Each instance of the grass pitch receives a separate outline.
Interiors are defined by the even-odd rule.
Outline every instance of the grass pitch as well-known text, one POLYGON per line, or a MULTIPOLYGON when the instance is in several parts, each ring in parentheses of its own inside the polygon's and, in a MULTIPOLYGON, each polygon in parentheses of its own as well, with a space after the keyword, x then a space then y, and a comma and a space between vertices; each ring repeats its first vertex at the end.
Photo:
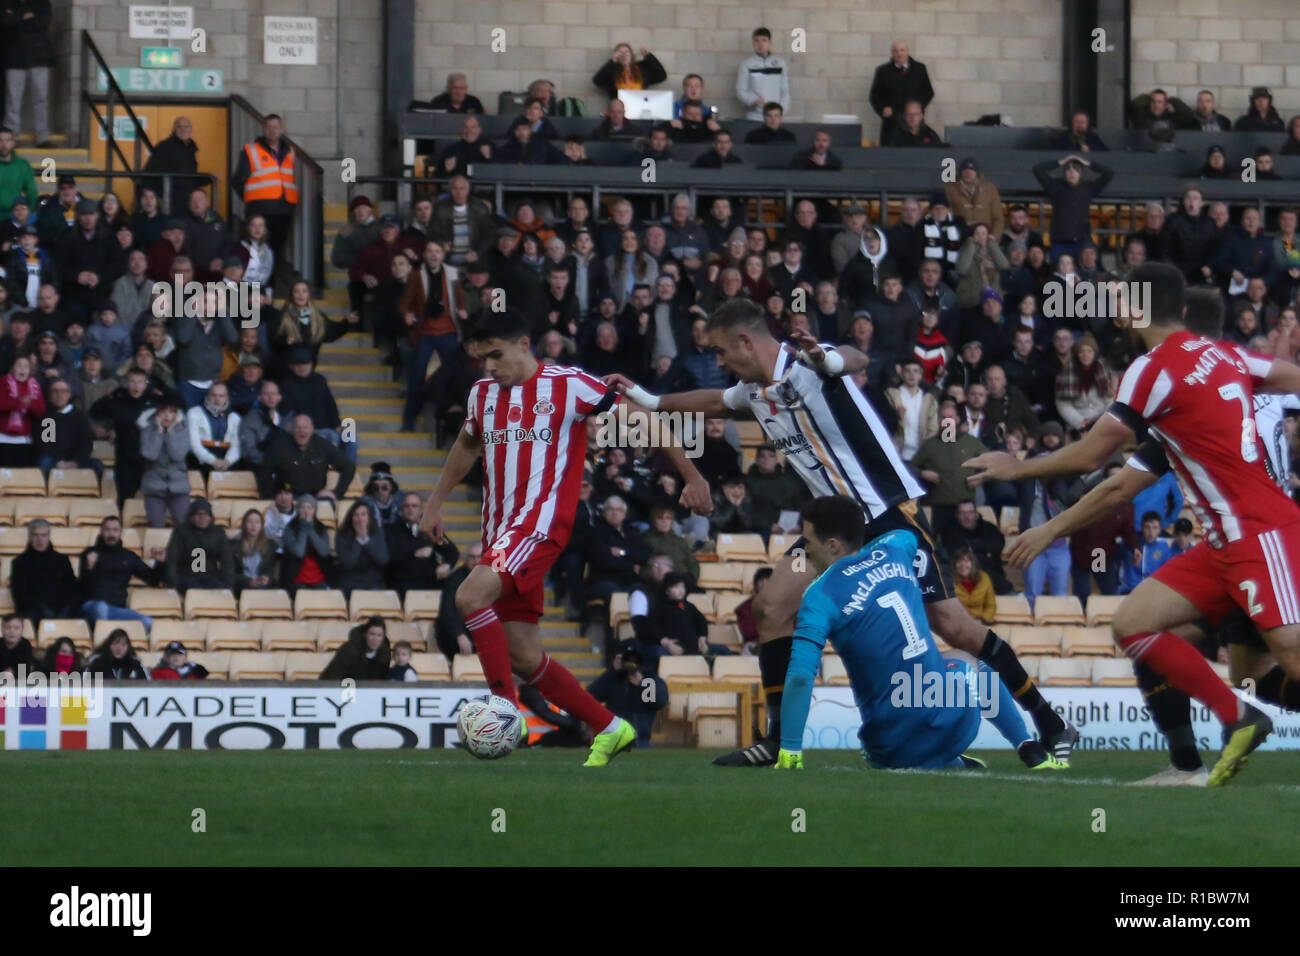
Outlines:
POLYGON ((1300 850, 1300 830, 1293 825, 1300 800, 1300 753, 1257 753, 1241 776, 1224 790, 1134 788, 1121 785, 1164 767, 1161 753, 1095 752, 1078 753, 1070 772, 1028 774, 1010 752, 988 753, 989 772, 892 773, 867 770, 854 751, 808 751, 802 773, 712 767, 713 751, 639 749, 600 771, 581 768, 585 750, 523 750, 502 761, 481 762, 461 751, 361 751, 192 751, 7 753, 2 756, 4 789, 36 818, 65 823, 13 832, 0 854, 5 865, 571 865, 1249 865, 1292 864, 1300 850), (195 808, 206 814, 206 832, 192 832, 195 808), (1105 832, 1094 830, 1098 809, 1105 811, 1105 832), (801 809, 805 832, 794 832, 801 809))

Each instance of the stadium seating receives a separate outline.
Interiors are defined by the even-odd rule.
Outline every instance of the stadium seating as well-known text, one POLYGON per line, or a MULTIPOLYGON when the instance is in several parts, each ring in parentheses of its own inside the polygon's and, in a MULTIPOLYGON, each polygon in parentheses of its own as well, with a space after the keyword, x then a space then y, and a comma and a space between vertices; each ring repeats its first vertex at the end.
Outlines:
POLYGON ((743 568, 736 563, 701 563, 698 583, 700 587, 706 590, 735 591, 743 591, 743 568))
POLYGON ((1017 655, 1034 654, 1059 654, 1062 639, 1061 628, 1057 626, 1037 626, 1015 625, 1006 629, 1005 638, 1017 655))
POLYGON ((676 656, 665 656, 660 659, 659 666, 659 676, 666 681, 674 679, 699 680, 708 680, 711 676, 708 662, 703 656, 687 654, 676 656))
POLYGON ((332 654, 326 653, 315 653, 291 652, 284 655, 283 660, 284 676, 288 681, 311 680, 318 680, 323 670, 330 662, 332 654))
POLYGON ((630 620, 630 615, 628 603, 629 594, 625 592, 618 592, 611 595, 609 609, 609 623, 612 628, 616 628, 621 624, 630 620))
POLYGON ((143 500, 138 497, 124 501, 120 517, 124 528, 142 528, 148 526, 148 519, 143 500))
POLYGON ((27 529, 23 527, 7 527, 0 530, 0 555, 13 556, 20 554, 27 547, 27 529))
POLYGON ((347 642, 352 629, 355 625, 351 622, 334 620, 324 620, 316 625, 317 645, 318 649, 323 652, 332 652, 347 642))
POLYGON ((279 652, 294 651, 317 652, 317 625, 313 622, 306 622, 286 620, 268 620, 263 623, 261 638, 261 649, 265 652, 279 652))
POLYGON ((391 645, 403 640, 410 643, 414 652, 425 652, 432 649, 432 642, 428 625, 418 622, 410 622, 387 620, 386 625, 387 634, 391 645))
POLYGON ((687 600, 701 611, 706 621, 710 621, 714 620, 715 610, 715 595, 711 593, 692 593, 687 595, 687 600))
POLYGON ((44 619, 36 633, 38 647, 47 647, 58 639, 64 637, 72 639, 77 648, 84 652, 92 647, 91 633, 85 619, 44 619))
MULTIPOLYGON (((129 608, 152 618, 178 619, 197 616, 184 613, 180 596, 175 590, 143 587, 130 589, 129 594, 129 608)), ((196 615, 206 617, 211 615, 196 615)))
POLYGON ((1068 658, 1044 657, 1040 660, 1038 682, 1045 686, 1091 686, 1093 661, 1085 658, 1068 658))
POLYGON ((406 592, 403 603, 403 618, 408 621, 431 621, 437 619, 443 592, 435 590, 411 590, 406 592))
POLYGON ((1086 609, 1085 624, 1090 627, 1104 625, 1109 625, 1124 597, 1119 595, 1109 596, 1094 594, 1089 596, 1086 609))
POLYGON ((349 603, 349 618, 355 621, 374 616, 378 616, 386 618, 401 617, 403 612, 401 599, 395 591, 385 590, 365 590, 359 589, 352 592, 349 603))
POLYGON ((270 590, 247 588, 241 592, 239 599, 238 615, 241 620, 266 619, 290 621, 294 618, 292 603, 287 592, 283 590, 270 590))
POLYGON ((111 620, 101 619, 95 623, 92 638, 95 647, 99 646, 113 631, 121 629, 126 632, 134 649, 138 651, 148 647, 146 631, 142 622, 134 620, 111 620))
POLYGON ((296 593, 294 601, 294 618, 298 620, 320 619, 329 620, 348 620, 348 610, 341 591, 315 590, 303 588, 296 593))
POLYGON ((1034 624, 1033 614, 1028 601, 1023 595, 997 595, 996 600, 995 622, 1001 624, 1034 624))
POLYGON ((799 539, 799 535, 791 534, 773 534, 769 537, 767 555, 767 561, 774 563, 780 559, 799 539))
POLYGON ((714 609, 714 615, 712 619, 715 623, 730 624, 736 621, 736 607, 751 599, 750 595, 727 592, 721 592, 716 595, 714 609))
POLYGON ((14 507, 14 525, 24 526, 33 520, 42 519, 54 526, 63 526, 68 524, 68 502, 62 499, 45 496, 39 497, 26 497, 16 501, 14 507))
POLYGON ((1039 595, 1034 604, 1034 623, 1041 625, 1053 624, 1076 625, 1082 626, 1085 620, 1083 608, 1077 597, 1067 595, 1063 596, 1039 595))
POLYGON ((68 496, 77 496, 98 497, 101 493, 99 480, 93 469, 63 469, 55 468, 50 471, 48 483, 48 494, 55 497, 68 496))
POLYGON ((1133 663, 1127 658, 1117 658, 1113 657, 1105 658, 1098 657, 1092 661, 1092 681, 1094 685, 1106 687, 1137 687, 1137 681, 1133 671, 1133 663))
POLYGON ((179 641, 190 651, 204 648, 209 621, 205 620, 191 621, 173 620, 156 620, 149 636, 149 651, 158 651, 172 641, 179 641))
POLYGON ((216 653, 200 652, 193 652, 187 655, 191 663, 203 665, 208 671, 210 679, 229 679, 229 653, 225 652, 216 653))
POLYGON ((262 622, 256 621, 213 620, 209 622, 206 634, 206 649, 210 651, 260 651, 262 647, 262 622))
POLYGON ((743 682, 748 683, 761 681, 758 656, 750 655, 723 655, 715 658, 712 671, 713 680, 743 682))
POLYGON ((716 552, 720 561, 752 561, 763 562, 767 560, 767 549, 764 545, 761 536, 757 534, 717 534, 716 552))
POLYGON ((184 599, 185 619, 194 619, 203 617, 233 620, 238 617, 238 607, 233 592, 227 589, 190 588, 186 593, 184 599))
POLYGON ((75 527, 93 527, 96 531, 105 518, 118 515, 118 510, 116 505, 112 500, 100 498, 95 499, 87 498, 74 498, 68 504, 68 525, 75 527))
POLYGON ((486 680, 480 661, 476 654, 457 654, 453 660, 451 667, 452 680, 459 681, 472 681, 481 682, 486 680))
POLYGON ((415 670, 419 679, 424 681, 435 680, 451 680, 452 674, 450 664, 442 653, 412 653, 411 665, 415 670))
POLYGON ((837 654, 823 654, 822 661, 821 683, 832 686, 849 686, 849 677, 842 660, 837 654))
POLYGON ((244 652, 236 652, 229 654, 229 675, 231 680, 282 680, 285 676, 285 659, 279 655, 266 653, 244 652))
POLYGON ((12 594, 9 588, 0 588, 0 614, 10 613, 16 609, 12 598, 12 594))
POLYGON ((1068 656, 1088 656, 1115 657, 1116 650, 1109 627, 1088 627, 1066 626, 1064 630, 1061 645, 1062 652, 1068 656))
POLYGON ((0 484, 3 488, 6 495, 21 496, 33 495, 42 496, 47 495, 45 479, 40 470, 36 468, 0 468, 0 484))

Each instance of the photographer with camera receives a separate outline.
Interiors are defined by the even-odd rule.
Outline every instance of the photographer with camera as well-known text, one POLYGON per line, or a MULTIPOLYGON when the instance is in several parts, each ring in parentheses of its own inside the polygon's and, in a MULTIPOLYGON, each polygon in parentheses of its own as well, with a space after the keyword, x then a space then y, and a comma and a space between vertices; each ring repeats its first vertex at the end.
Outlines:
POLYGON ((621 643, 609 669, 589 685, 588 691, 595 699, 605 705, 616 715, 628 721, 637 730, 637 747, 649 747, 656 712, 666 706, 668 699, 668 687, 661 678, 644 674, 642 670, 643 657, 634 640, 621 643))

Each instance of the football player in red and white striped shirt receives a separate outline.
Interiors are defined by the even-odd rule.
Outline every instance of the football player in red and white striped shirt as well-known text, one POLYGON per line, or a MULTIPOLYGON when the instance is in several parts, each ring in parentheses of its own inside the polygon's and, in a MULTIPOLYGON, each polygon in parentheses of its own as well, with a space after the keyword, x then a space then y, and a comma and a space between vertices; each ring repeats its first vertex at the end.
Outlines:
MULTIPOLYGON (((578 500, 586 449, 586 419, 627 400, 596 377, 573 367, 540 364, 531 351, 530 323, 518 313, 487 313, 466 336, 466 346, 476 349, 487 377, 476 382, 469 393, 465 425, 449 454, 437 486, 426 503, 420 526, 437 540, 441 535, 441 506, 453 489, 463 480, 480 453, 484 456, 483 558, 456 591, 456 605, 472 635, 491 693, 516 701, 512 671, 539 690, 545 698, 587 723, 596 732, 587 766, 602 766, 636 740, 631 725, 599 704, 562 665, 543 651, 538 623, 543 612, 545 575, 569 542, 578 500)), ((705 514, 713 507, 708 485, 678 446, 666 449, 686 481, 681 502, 705 514)))
POLYGON ((1186 287, 1180 271, 1166 264, 1150 263, 1133 270, 1129 283, 1145 283, 1146 294, 1130 303, 1127 315, 1118 319, 1149 350, 1124 373, 1113 407, 1078 442, 1050 455, 1020 461, 1003 453, 987 453, 963 463, 979 470, 969 481, 1034 479, 1093 471, 1118 450, 1148 433, 1161 443, 1205 532, 1205 540, 1165 564, 1125 599, 1111 624, 1116 642, 1128 655, 1166 677, 1169 683, 1208 705, 1225 725, 1223 751, 1208 780, 1211 787, 1225 784, 1272 729, 1268 716, 1235 697, 1195 648, 1170 632, 1203 616, 1215 623, 1237 606, 1246 612, 1291 680, 1300 680, 1300 587, 1294 570, 1300 569, 1300 510, 1269 476, 1252 409, 1254 391, 1300 393, 1300 367, 1193 334, 1183 327, 1186 287))

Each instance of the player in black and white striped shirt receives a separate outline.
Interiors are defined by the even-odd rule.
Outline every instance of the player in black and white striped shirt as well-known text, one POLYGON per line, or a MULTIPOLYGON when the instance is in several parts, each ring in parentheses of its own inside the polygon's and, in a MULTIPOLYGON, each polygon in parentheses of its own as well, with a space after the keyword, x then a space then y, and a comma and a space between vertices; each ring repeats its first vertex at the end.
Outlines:
MULTIPOLYGON (((607 379, 639 404, 665 411, 699 413, 718 418, 748 408, 814 496, 841 494, 857 500, 866 515, 868 540, 892 530, 909 530, 919 542, 915 570, 933 630, 953 646, 989 663, 1036 722, 1042 741, 1029 741, 1019 749, 1023 761, 1032 768, 1064 767, 1079 733, 1048 705, 1008 644, 970 616, 953 592, 944 564, 946 557, 936 542, 916 501, 926 493, 897 453, 891 434, 848 375, 867 367, 867 356, 854 348, 823 345, 800 333, 801 352, 772 337, 761 308, 748 300, 732 300, 715 311, 708 321, 708 339, 721 364, 741 380, 728 390, 702 390, 655 397, 619 375, 607 379)), ((763 766, 774 765, 779 747, 781 698, 800 598, 816 576, 803 553, 801 540, 780 562, 753 605, 760 636, 760 667, 769 718, 767 738, 751 747, 717 759, 722 765, 763 766)))

